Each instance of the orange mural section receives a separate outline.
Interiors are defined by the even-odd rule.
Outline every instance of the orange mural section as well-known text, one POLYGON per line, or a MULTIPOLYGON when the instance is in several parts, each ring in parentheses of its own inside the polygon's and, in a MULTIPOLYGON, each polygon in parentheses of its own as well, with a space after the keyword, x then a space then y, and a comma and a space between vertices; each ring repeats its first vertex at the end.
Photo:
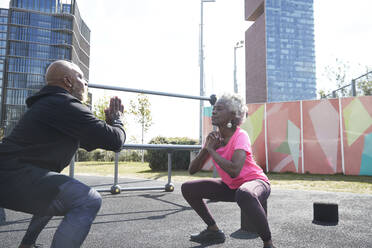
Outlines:
MULTIPOLYGON (((342 173, 348 175, 372 175, 372 96, 365 96, 336 99, 328 99, 304 101, 270 103, 260 104, 248 104, 248 114, 246 119, 240 127, 247 131, 250 137, 255 160, 265 171, 322 174, 331 174, 342 173)), ((204 135, 208 134, 212 129, 210 117, 205 115, 204 135)))

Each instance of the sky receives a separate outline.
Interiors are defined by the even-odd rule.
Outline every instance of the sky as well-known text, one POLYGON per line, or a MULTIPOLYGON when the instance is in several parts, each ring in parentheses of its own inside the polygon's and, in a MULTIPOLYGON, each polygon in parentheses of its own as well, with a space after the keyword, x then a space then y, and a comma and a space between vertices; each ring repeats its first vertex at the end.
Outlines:
MULTIPOLYGON (((77 0, 81 15, 91 30, 90 72, 89 83, 102 84, 190 95, 200 95, 199 54, 200 0, 77 0)), ((334 65, 337 58, 348 64, 350 68, 349 80, 365 73, 365 66, 372 68, 372 19, 370 15, 372 7, 372 0, 314 0, 315 44, 317 88, 328 90, 335 88, 325 76, 325 67, 334 65)), ((216 2, 204 3, 204 33, 205 92, 207 96, 233 91, 234 45, 239 41, 244 39, 244 32, 252 23, 244 20, 244 0, 216 0, 216 2)), ((145 142, 158 135, 169 137, 187 137, 199 139, 199 101, 193 100, 150 95, 153 123, 145 137, 145 142)), ((245 91, 244 60, 244 47, 237 50, 237 79, 241 94, 245 91)), ((136 93, 122 93, 92 89, 93 101, 103 96, 119 95, 122 99, 127 110, 129 107, 129 100, 136 97, 136 93)), ((133 122, 133 117, 127 116, 128 123, 127 132, 128 137, 134 137, 140 142, 141 126, 133 122)), ((0 0, 0 7, 8 7, 8 0, 0 0)), ((204 106, 210 106, 207 101, 204 106)))

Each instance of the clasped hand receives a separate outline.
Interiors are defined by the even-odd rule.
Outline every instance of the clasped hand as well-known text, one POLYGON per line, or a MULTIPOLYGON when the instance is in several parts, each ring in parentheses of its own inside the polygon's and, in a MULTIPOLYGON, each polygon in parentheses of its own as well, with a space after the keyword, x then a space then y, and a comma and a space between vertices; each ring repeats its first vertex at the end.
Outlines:
POLYGON ((217 149, 223 145, 222 140, 222 138, 219 132, 215 131, 213 131, 207 136, 206 141, 206 145, 204 146, 208 149, 216 150, 217 149))
POLYGON ((114 121, 122 118, 124 111, 124 107, 121 102, 121 99, 116 96, 110 99, 109 107, 104 110, 106 119, 106 123, 107 123, 110 125, 112 125, 114 121))

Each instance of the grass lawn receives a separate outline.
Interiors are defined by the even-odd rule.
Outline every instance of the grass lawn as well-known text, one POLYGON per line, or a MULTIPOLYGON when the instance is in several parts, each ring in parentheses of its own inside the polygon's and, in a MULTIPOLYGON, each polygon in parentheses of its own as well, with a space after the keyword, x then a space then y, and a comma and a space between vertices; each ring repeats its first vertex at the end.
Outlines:
MULTIPOLYGON (((336 174, 337 175, 300 174, 287 173, 267 173, 273 187, 277 187, 289 189, 318 190, 322 191, 343 192, 359 193, 372 194, 372 176, 348 176, 336 174)), ((138 178, 152 179, 166 181, 168 175, 167 171, 163 171, 155 172, 151 170, 147 163, 133 162, 119 162, 119 177, 138 178)), ((110 176, 114 175, 114 162, 101 162, 89 161, 87 162, 79 162, 75 163, 75 174, 89 175, 110 176)), ((204 177, 213 177, 213 172, 200 172, 190 176, 187 171, 176 171, 172 170, 172 181, 177 182, 183 182, 188 180, 201 178, 204 177)), ((69 174, 69 168, 66 168, 62 173, 69 174)))

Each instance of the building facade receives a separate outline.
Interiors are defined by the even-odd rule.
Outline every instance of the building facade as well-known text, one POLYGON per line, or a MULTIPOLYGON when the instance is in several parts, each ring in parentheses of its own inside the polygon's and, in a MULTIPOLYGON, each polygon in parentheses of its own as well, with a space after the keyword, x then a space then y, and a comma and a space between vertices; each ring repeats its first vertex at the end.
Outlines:
MULTIPOLYGON (((0 99, 2 99, 3 76, 3 74, 5 61, 7 34, 8 11, 8 9, 4 9, 0 8, 0 99)), ((0 117, 2 112, 2 107, 0 103, 0 117)))
POLYGON ((89 80, 90 40, 90 30, 84 22, 81 17, 75 0, 11 0, 8 12, 5 60, 3 74, 1 105, 2 110, 1 121, 2 125, 5 129, 5 133, 9 133, 14 126, 26 110, 25 99, 36 92, 45 85, 44 76, 47 68, 53 61, 61 59, 71 61, 78 65, 83 72, 86 80, 89 80))
POLYGON ((248 103, 271 102, 316 99, 316 78, 315 63, 314 30, 313 0, 245 0, 245 19, 254 22, 246 32, 245 36, 246 42, 246 99, 248 103))

